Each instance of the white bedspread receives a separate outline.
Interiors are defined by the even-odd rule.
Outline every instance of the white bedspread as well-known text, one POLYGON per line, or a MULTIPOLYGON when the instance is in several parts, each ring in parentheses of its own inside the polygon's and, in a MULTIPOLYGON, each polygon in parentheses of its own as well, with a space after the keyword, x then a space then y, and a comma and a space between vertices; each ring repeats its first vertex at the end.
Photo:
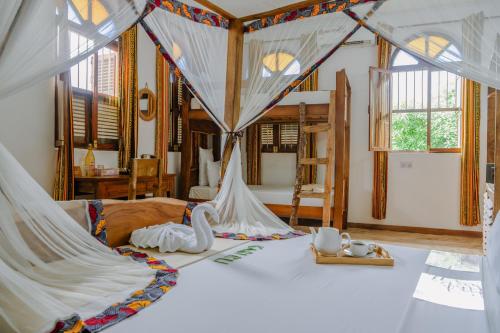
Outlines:
MULTIPOLYGON (((320 265, 314 264, 308 245, 311 238, 307 236, 288 240, 246 243, 181 269, 178 284, 171 292, 147 309, 105 331, 109 333, 156 332, 203 333, 241 333, 270 332, 303 333, 307 332, 378 333, 399 332, 403 333, 486 332, 486 320, 477 286, 480 276, 476 269, 463 269, 461 264, 444 263, 446 267, 466 270, 460 271, 434 267, 425 264, 430 251, 403 247, 385 246, 395 258, 395 267, 320 265), (258 245, 264 247, 228 264, 216 263, 214 259, 232 254, 251 245, 258 245), (464 305, 478 310, 463 309, 464 305)), ((474 266, 479 259, 469 257, 465 266, 474 266)))

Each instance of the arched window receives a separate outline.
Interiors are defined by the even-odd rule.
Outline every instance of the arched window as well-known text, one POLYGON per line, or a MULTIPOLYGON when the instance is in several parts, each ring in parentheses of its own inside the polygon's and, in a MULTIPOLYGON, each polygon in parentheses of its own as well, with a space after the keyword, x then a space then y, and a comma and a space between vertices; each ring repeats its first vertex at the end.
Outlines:
POLYGON ((77 27, 81 27, 82 30, 91 28, 95 29, 104 35, 108 35, 114 33, 114 22, 110 19, 108 10, 102 2, 98 0, 68 0, 68 19, 77 27))
MULTIPOLYGON (((461 77, 435 67, 419 59, 400 49, 395 49, 392 56, 391 66, 392 78, 392 119, 391 142, 393 150, 408 151, 459 151, 461 144, 461 87, 462 81, 461 77)), ((448 39, 442 36, 433 35, 415 37, 407 43, 409 49, 444 62, 453 62, 461 60, 461 55, 456 46, 448 39)))
POLYGON ((280 52, 271 53, 265 56, 262 60, 263 64, 262 75, 264 77, 270 77, 274 75, 296 75, 300 74, 300 64, 298 60, 291 54, 287 52, 282 51, 280 52))
MULTIPOLYGON (((97 149, 118 150, 119 129, 119 52, 117 39, 71 67, 73 126, 75 147, 85 147, 89 144, 97 144, 97 149)), ((104 35, 114 34, 115 26, 105 5, 100 0, 67 0, 67 18, 70 24, 69 40, 71 56, 75 57, 86 52, 93 47, 94 41, 90 35, 97 33, 104 35)))

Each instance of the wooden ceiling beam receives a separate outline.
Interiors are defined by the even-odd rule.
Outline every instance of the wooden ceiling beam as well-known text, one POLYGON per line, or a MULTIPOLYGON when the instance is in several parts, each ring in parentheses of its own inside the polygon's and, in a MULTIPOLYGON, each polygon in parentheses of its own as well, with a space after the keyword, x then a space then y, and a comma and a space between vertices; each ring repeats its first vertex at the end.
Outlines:
POLYGON ((294 3, 281 7, 267 11, 259 13, 253 14, 239 18, 240 21, 246 22, 255 20, 287 12, 294 10, 303 8, 308 6, 326 2, 326 0, 307 0, 294 3))
POLYGON ((212 11, 215 13, 220 15, 228 19, 236 19, 236 17, 222 8, 216 5, 210 1, 208 0, 194 0, 194 1, 212 11))

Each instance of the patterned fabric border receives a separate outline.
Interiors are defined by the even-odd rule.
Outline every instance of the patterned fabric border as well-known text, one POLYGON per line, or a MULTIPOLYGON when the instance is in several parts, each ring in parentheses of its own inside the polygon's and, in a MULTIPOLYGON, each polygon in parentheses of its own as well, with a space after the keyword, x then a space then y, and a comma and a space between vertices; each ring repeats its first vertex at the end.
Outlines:
POLYGON ((338 0, 336 1, 329 1, 290 11, 285 13, 281 13, 276 15, 267 17, 254 21, 245 27, 245 32, 252 32, 266 28, 275 25, 315 16, 332 13, 340 12, 359 4, 377 1, 378 0, 338 0))
MULTIPOLYGON (((270 236, 263 236, 259 235, 255 236, 249 236, 245 234, 241 233, 218 233, 214 231, 214 235, 219 238, 222 238, 238 240, 263 241, 270 240, 281 240, 293 238, 305 235, 302 231, 295 230, 285 234, 274 234, 270 236)), ((186 206, 183 218, 183 224, 190 226, 191 224, 191 218, 192 210, 199 204, 195 202, 188 202, 186 206)))
POLYGON ((90 200, 88 203, 88 211, 91 221, 91 234, 98 240, 105 245, 108 246, 106 226, 106 221, 105 221, 103 212, 104 208, 101 200, 90 200))
POLYGON ((192 210, 199 204, 195 202, 187 202, 187 203, 183 217, 183 224, 186 225, 190 226, 191 224, 191 218, 192 210))
POLYGON ((119 248, 115 251, 124 256, 130 256, 136 261, 147 264, 152 269, 157 270, 156 275, 152 282, 144 289, 135 292, 123 302, 114 304, 101 313, 94 317, 82 320, 77 314, 66 320, 57 322, 54 329, 51 333, 93 333, 98 332, 115 324, 137 313, 152 304, 169 291, 176 283, 178 271, 167 265, 165 261, 154 258, 142 253, 134 251, 128 248, 119 248))
POLYGON ((262 241, 275 240, 284 240, 304 236, 305 234, 304 232, 295 230, 285 234, 274 234, 270 236, 259 236, 261 235, 253 236, 248 236, 245 234, 240 233, 236 234, 234 233, 215 233, 215 237, 237 240, 262 241))
POLYGON ((223 28, 228 30, 229 24, 229 20, 219 15, 209 11, 185 4, 179 1, 175 0, 149 0, 150 7, 152 6, 157 7, 193 21, 204 24, 210 26, 223 28))

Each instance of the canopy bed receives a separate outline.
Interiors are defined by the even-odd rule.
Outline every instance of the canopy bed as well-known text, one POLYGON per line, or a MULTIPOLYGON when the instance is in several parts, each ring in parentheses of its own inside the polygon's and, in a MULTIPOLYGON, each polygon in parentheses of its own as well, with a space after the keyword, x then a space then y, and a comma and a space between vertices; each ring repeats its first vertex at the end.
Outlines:
MULTIPOLYGON (((186 332, 231 330, 254 331, 257 325, 264 331, 304 332, 316 326, 318 330, 402 332, 482 331, 498 332, 500 223, 493 224, 480 277, 475 265, 464 265, 478 258, 458 260, 459 269, 443 270, 428 262, 427 253, 409 248, 388 247, 397 261, 393 269, 314 265, 310 259, 309 238, 303 237, 277 242, 253 243, 252 255, 226 265, 208 259, 183 268, 183 284, 171 297, 159 298, 175 286, 178 272, 164 261, 121 247, 114 252, 79 225, 45 192, 4 147, 0 144, 0 316, 2 332, 64 332, 99 331, 118 332, 165 329, 165 324, 186 332), (297 309, 297 304, 306 304, 304 315, 320 322, 287 320, 297 309), (460 292, 458 299, 433 300, 436 290, 442 295, 455 290, 460 292), (418 287, 431 283, 434 295, 429 295, 418 287), (484 284, 485 307, 481 301, 479 278, 484 284), (221 316, 221 309, 239 309, 227 316, 221 316), (154 303, 158 305, 120 322, 154 303)), ((68 1, 49 0, 31 1, 4 1, 0 31, 0 77, 9 79, 0 82, 0 98, 64 71, 107 44, 139 20, 165 57, 186 79, 187 85, 222 130, 228 134, 223 162, 224 178, 214 203, 221 222, 212 226, 214 231, 268 237, 290 233, 291 229, 263 205, 243 182, 238 135, 270 110, 327 59, 363 25, 404 50, 437 66, 500 89, 499 65, 500 53, 499 6, 495 0, 467 2, 424 0, 343 0, 305 5, 238 19, 191 7, 174 0, 88 1, 88 13, 105 13, 81 29, 92 44, 69 46, 71 13, 68 1), (409 35, 425 36, 426 31, 435 30, 437 26, 465 44, 467 51, 461 62, 449 61, 453 54, 435 58, 430 49, 404 43, 409 35), (282 71, 273 77, 262 71, 261 60, 270 52, 279 53, 285 42, 300 61, 301 68, 292 72, 282 71), (466 29, 458 29, 451 23, 462 20, 466 29)), ((94 227, 102 234, 103 218, 94 227)))
MULTIPOLYGON (((347 96, 348 103, 341 103, 340 97, 331 100, 330 91, 303 92, 293 93, 285 100, 266 113, 255 123, 258 131, 261 131, 260 124, 299 124, 299 105, 305 102, 305 116, 307 125, 323 124, 328 122, 329 109, 332 105, 337 120, 334 124, 336 137, 334 150, 336 160, 341 161, 335 164, 333 184, 338 184, 338 187, 334 188, 334 195, 331 201, 331 211, 330 218, 333 222, 336 215, 340 222, 334 222, 335 227, 344 228, 347 222, 348 195, 349 145, 350 113, 350 92, 347 96), (338 199, 338 207, 343 207, 337 212, 333 202, 338 199)), ((289 219, 292 209, 292 201, 294 189, 293 184, 287 185, 252 184, 247 175, 247 182, 252 193, 274 213, 278 216, 289 219)), ((200 202, 213 200, 218 192, 218 187, 197 184, 199 168, 193 166, 197 161, 196 157, 191 163, 191 178, 182 178, 183 185, 189 184, 189 201, 200 202)), ((324 200, 316 198, 303 198, 298 213, 298 218, 315 219, 322 219, 324 200)), ((189 126, 200 126, 205 119, 209 119, 208 114, 202 110, 191 110, 189 126)), ((317 174, 317 165, 312 165, 303 183, 322 193, 322 185, 318 184, 316 178, 308 175, 312 173, 317 174)), ((248 153, 252 146, 263 145, 259 140, 250 142, 248 129, 246 133, 247 161, 247 168, 250 168, 254 158, 262 158, 248 153)), ((188 162, 183 159, 191 159, 194 152, 198 152, 198 148, 194 142, 185 154, 183 149, 182 162, 184 170, 188 162)), ((348 82, 345 71, 339 71, 336 79, 348 82)), ((317 133, 311 133, 310 144, 316 141, 317 133)), ((310 151, 311 157, 316 155, 316 147, 312 147, 314 151, 310 151)), ((258 154, 262 154, 261 148, 257 148, 258 154)), ((294 149, 289 152, 296 152, 297 143, 294 149)), ((189 147, 188 142, 183 143, 189 147)))

